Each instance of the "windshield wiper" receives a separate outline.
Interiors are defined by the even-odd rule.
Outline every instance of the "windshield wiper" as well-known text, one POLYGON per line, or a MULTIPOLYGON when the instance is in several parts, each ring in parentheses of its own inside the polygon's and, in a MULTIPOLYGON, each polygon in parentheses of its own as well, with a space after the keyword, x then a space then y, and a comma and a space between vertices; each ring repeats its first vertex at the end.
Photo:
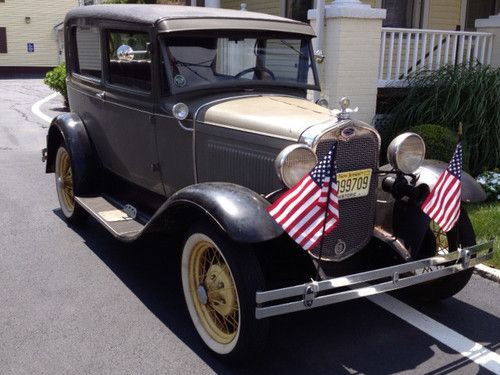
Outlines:
POLYGON ((294 51, 302 57, 306 58, 309 56, 307 56, 302 52, 289 43, 283 40, 280 40, 281 43, 294 51))
POLYGON ((199 63, 190 63, 177 60, 174 61, 175 65, 177 66, 181 66, 186 68, 194 74, 199 77, 209 82, 213 82, 211 80, 201 75, 200 73, 190 67, 198 67, 211 68, 213 62, 214 61, 210 59, 210 60, 203 61, 199 63), (211 63, 208 65, 203 65, 207 63, 211 63))

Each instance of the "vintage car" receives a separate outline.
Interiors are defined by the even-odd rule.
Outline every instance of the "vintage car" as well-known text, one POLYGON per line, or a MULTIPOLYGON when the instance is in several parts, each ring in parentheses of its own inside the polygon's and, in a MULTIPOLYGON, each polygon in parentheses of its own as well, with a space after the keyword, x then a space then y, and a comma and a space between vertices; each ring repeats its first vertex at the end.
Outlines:
MULTIPOLYGON (((389 164, 379 168, 380 136, 373 126, 350 118, 349 101, 343 98, 339 110, 328 109, 324 100, 317 104, 307 99, 308 90, 320 90, 313 49, 310 43, 315 34, 309 25, 288 19, 249 12, 193 7, 153 5, 105 5, 80 7, 69 12, 65 20, 67 79, 70 112, 55 117, 48 131, 47 148, 42 151, 47 173, 55 173, 56 190, 63 215, 72 224, 81 223, 90 215, 121 241, 136 241, 149 232, 165 232, 172 238, 172 247, 164 251, 179 255, 183 289, 187 308, 199 336, 212 351, 224 357, 241 359, 264 346, 270 317, 407 287, 408 293, 420 299, 435 300, 452 296, 464 287, 471 277, 473 265, 491 256, 492 241, 476 245, 474 232, 464 210, 454 230, 443 234, 418 207, 447 164, 424 159, 425 144, 417 134, 405 133, 394 139, 388 149, 389 164), (333 141, 337 143, 340 222, 325 238, 321 257, 317 248, 305 253, 268 214, 267 207, 313 168, 328 151, 333 141)), ((462 173, 462 200, 472 202, 484 200, 484 193, 469 175, 462 173)))

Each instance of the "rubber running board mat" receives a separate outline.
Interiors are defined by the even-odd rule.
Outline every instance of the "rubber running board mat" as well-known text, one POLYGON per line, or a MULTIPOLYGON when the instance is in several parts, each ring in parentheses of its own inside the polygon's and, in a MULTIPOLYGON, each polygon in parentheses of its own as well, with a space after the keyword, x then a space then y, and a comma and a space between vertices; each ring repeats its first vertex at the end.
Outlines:
POLYGON ((99 196, 93 197, 75 197, 76 202, 96 219, 100 223, 117 238, 124 240, 132 239, 138 235, 143 229, 149 218, 130 207, 107 197, 99 196))

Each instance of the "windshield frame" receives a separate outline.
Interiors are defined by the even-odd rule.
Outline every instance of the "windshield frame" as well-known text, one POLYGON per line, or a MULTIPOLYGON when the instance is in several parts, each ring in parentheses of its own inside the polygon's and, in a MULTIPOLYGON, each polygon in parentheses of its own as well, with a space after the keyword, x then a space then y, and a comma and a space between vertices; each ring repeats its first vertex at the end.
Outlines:
POLYGON ((162 77, 164 87, 168 89, 168 94, 173 95, 213 89, 224 89, 233 88, 239 90, 248 90, 262 88, 279 88, 309 90, 320 91, 318 70, 315 62, 311 40, 313 36, 305 34, 290 33, 265 30, 255 30, 251 29, 245 30, 217 29, 219 30, 207 30, 206 32, 196 31, 163 32, 158 34, 158 42, 160 46, 161 54, 161 58, 160 65, 163 72, 162 77), (212 82, 183 88, 177 87, 172 80, 173 74, 171 64, 166 62, 170 61, 167 50, 168 42, 168 38, 183 37, 206 37, 208 36, 216 38, 225 38, 236 35, 250 38, 260 36, 267 38, 284 39, 300 39, 306 42, 312 76, 314 83, 302 83, 290 81, 270 80, 233 80, 221 81, 216 83, 212 82))

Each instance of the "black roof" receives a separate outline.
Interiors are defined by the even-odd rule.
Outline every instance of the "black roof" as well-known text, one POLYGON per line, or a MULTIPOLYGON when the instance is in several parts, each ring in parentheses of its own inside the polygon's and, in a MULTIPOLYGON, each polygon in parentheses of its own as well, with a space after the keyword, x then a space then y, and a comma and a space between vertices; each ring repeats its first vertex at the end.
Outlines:
POLYGON ((255 20, 281 22, 298 25, 307 25, 300 22, 290 19, 260 13, 245 11, 214 8, 183 6, 161 5, 126 4, 106 4, 102 5, 86 6, 77 7, 67 13, 66 21, 73 18, 85 18, 90 17, 110 20, 114 20, 136 22, 146 24, 153 24, 159 21, 165 20, 186 19, 212 19, 216 18, 225 19, 255 20))

